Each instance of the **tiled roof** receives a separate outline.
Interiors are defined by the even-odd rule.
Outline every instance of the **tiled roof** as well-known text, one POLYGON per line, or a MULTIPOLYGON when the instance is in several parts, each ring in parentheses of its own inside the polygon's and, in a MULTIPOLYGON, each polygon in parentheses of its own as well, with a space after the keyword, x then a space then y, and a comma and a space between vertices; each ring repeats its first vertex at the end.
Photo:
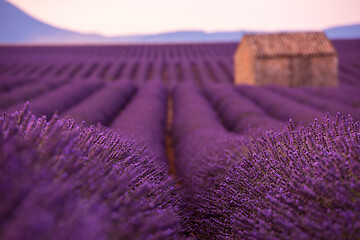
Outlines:
POLYGON ((247 41, 251 48, 254 52, 257 57, 270 57, 293 56, 313 56, 334 55, 336 54, 336 50, 323 32, 302 32, 300 33, 287 33, 265 34, 248 34, 244 36, 242 41, 247 41))

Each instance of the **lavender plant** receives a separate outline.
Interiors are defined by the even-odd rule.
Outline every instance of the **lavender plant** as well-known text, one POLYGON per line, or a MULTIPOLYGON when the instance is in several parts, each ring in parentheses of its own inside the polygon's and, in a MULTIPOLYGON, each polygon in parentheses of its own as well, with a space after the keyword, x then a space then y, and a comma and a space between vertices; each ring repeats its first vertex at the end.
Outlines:
POLYGON ((217 109, 219 116, 222 120, 226 127, 231 131, 244 134, 244 133, 251 132, 252 129, 260 128, 264 129, 273 128, 271 129, 280 128, 283 124, 278 120, 272 118, 268 115, 260 108, 253 103, 253 102, 237 93, 233 86, 228 84, 208 84, 203 86, 204 92, 207 97, 213 106, 213 107, 217 109))
POLYGON ((179 223, 176 215, 179 198, 175 191, 175 185, 167 175, 167 170, 165 166, 155 161, 133 142, 106 129, 78 127, 73 120, 58 120, 55 115, 49 122, 44 118, 38 118, 29 114, 27 108, 23 112, 11 114, 2 114, 0 121, 0 196, 0 239, 178 239, 179 223))
POLYGON ((9 77, 1 77, 0 82, 0 92, 6 92, 15 88, 21 86, 35 82, 36 82, 36 79, 30 79, 25 77, 21 78, 13 77, 15 78, 9 77))
POLYGON ((297 125, 300 123, 310 123, 315 118, 322 119, 326 113, 318 110, 312 107, 304 105, 292 100, 286 98, 280 95, 260 87, 254 87, 243 85, 236 88, 241 94, 250 99, 263 109, 269 115, 278 119, 282 121, 288 121, 289 119, 293 119, 294 124, 297 125))
POLYGON ((351 64, 340 64, 339 67, 339 73, 340 85, 349 86, 359 88, 360 86, 359 76, 358 75, 356 71, 354 72, 352 68, 349 65, 351 64))
POLYGON ((145 82, 146 81, 148 66, 150 63, 147 61, 139 61, 138 63, 138 67, 136 75, 136 78, 134 80, 136 83, 141 84, 145 82))
POLYGON ((336 101, 338 101, 350 107, 359 109, 360 107, 360 97, 359 99, 360 90, 357 91, 356 88, 340 87, 342 88, 328 88, 324 89, 314 88, 307 88, 306 90, 313 95, 316 96, 320 97, 327 100, 332 100, 336 99, 336 101))
POLYGON ((182 227, 185 235, 198 237, 199 239, 207 230, 209 226, 205 223, 198 222, 204 220, 208 217, 198 211, 202 203, 202 196, 208 195, 210 189, 217 184, 217 176, 227 170, 230 165, 222 158, 213 158, 211 150, 216 149, 220 151, 223 146, 222 143, 226 141, 231 135, 225 130, 216 114, 204 97, 199 89, 194 84, 186 83, 176 85, 173 93, 174 103, 173 141, 175 149, 175 164, 177 176, 181 178, 181 185, 184 196, 183 201, 183 205, 184 213, 182 227))
MULTIPOLYGON (((359 194, 360 186, 360 163, 359 159, 360 147, 360 135, 359 122, 354 122, 352 119, 338 116, 335 122, 331 123, 328 116, 321 124, 316 121, 307 128, 301 127, 296 131, 291 121, 289 125, 289 130, 282 132, 269 132, 262 137, 249 143, 246 152, 233 141, 226 145, 222 153, 216 153, 216 157, 222 156, 229 163, 233 163, 232 169, 219 177, 220 184, 213 190, 212 194, 202 195, 202 203, 199 207, 199 223, 207 222, 207 228, 200 237, 204 239, 357 239, 360 235, 359 212, 360 200, 359 194)), ((196 228, 201 224, 193 226, 193 232, 196 228)))
MULTIPOLYGON (((34 115, 39 116, 45 115, 48 119, 56 112, 60 114, 68 108, 74 105, 87 97, 92 93, 101 88, 105 83, 96 81, 90 81, 88 82, 71 82, 60 87, 52 91, 50 91, 32 100, 31 101, 31 110, 34 115)), ((17 104, 6 109, 10 113, 17 110, 21 109, 21 104, 17 104)))
POLYGON ((47 92, 55 89, 69 82, 68 80, 51 79, 47 80, 48 79, 45 80, 32 82, 18 87, 6 92, 2 93, 0 96, 0 107, 6 108, 14 104, 19 102, 23 102, 29 100, 47 92))
POLYGON ((129 101, 136 91, 135 85, 130 82, 116 82, 111 84, 107 84, 104 88, 96 92, 86 99, 78 104, 72 107, 61 115, 69 117, 80 123, 84 121, 86 125, 94 125, 100 123, 107 126, 126 105, 129 101))
POLYGON ((150 82, 140 87, 130 103, 127 106, 113 121, 110 126, 113 129, 120 134, 137 139, 140 143, 147 145, 150 151, 158 157, 162 161, 166 161, 165 154, 165 131, 167 99, 167 92, 165 87, 160 83, 154 82, 150 82))
POLYGON ((358 111, 354 108, 348 106, 342 103, 335 98, 329 99, 323 99, 312 94, 305 88, 289 88, 277 86, 271 86, 267 88, 281 95, 297 101, 302 104, 314 107, 321 111, 328 112, 332 114, 337 114, 335 113, 340 112, 343 114, 352 114, 354 119, 358 120, 360 116, 358 111))

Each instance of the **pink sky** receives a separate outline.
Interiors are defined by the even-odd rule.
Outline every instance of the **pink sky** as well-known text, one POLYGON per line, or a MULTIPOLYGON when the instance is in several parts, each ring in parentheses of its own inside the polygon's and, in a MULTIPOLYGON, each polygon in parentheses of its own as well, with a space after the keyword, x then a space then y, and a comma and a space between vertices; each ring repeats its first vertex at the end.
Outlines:
POLYGON ((263 30, 268 31, 291 30, 320 30, 330 27, 360 23, 360 0, 223 0, 219 1, 207 0, 183 0, 179 1, 163 0, 32 0, 7 0, 27 13, 38 19, 54 26, 76 31, 88 33, 99 33, 107 36, 156 33, 180 30, 226 31, 245 30, 263 30))

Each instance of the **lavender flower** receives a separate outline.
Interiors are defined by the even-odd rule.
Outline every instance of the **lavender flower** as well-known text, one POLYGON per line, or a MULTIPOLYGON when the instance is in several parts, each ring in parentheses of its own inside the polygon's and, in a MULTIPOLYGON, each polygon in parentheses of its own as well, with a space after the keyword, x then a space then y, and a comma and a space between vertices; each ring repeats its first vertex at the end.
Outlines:
POLYGON ((176 215, 179 198, 175 191, 175 185, 167 175, 165 166, 156 162, 129 140, 121 137, 107 129, 89 128, 78 127, 72 120, 58 120, 55 115, 48 123, 44 117, 38 119, 26 111, 2 115, 0 121, 0 196, 0 239, 39 239, 43 238, 66 239, 178 239, 179 223, 176 215))
POLYGON ((301 127, 295 131, 290 121, 288 131, 280 132, 270 132, 260 138, 249 143, 246 151, 233 141, 228 146, 224 145, 223 152, 216 152, 215 157, 222 156, 228 164, 232 162, 232 169, 218 177, 219 184, 212 188, 212 193, 202 194, 198 210, 197 224, 192 226, 193 231, 202 226, 206 223, 207 228, 202 233, 201 237, 208 239, 324 239, 356 239, 360 236, 359 211, 360 202, 359 193, 359 173, 360 133, 359 124, 351 119, 338 116, 336 120, 331 124, 328 117, 321 123, 314 122, 307 128, 301 127))

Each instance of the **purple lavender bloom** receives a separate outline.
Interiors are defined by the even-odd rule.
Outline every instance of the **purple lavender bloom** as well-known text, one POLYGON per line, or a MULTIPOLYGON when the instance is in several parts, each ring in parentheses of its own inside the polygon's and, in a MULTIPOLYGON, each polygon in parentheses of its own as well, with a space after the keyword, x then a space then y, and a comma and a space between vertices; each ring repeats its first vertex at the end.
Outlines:
POLYGON ((168 177, 165 166, 155 161, 133 142, 114 133, 107 129, 99 129, 95 127, 86 128, 77 126, 73 120, 58 120, 55 115, 48 123, 44 117, 39 119, 29 114, 27 108, 22 113, 2 114, 0 121, 0 196, 0 239, 7 239, 179 239, 179 223, 177 215, 179 199, 174 182, 168 177))
POLYGON ((208 229, 208 223, 205 221, 210 217, 198 211, 203 203, 202 197, 208 195, 210 190, 217 184, 217 176, 227 170, 230 166, 225 158, 216 157, 211 153, 221 152, 224 144, 232 135, 225 130, 215 112, 200 91, 194 84, 188 83, 183 83, 176 86, 173 93, 174 108, 173 135, 173 141, 175 149, 175 168, 177 176, 181 178, 181 185, 184 196, 183 209, 185 213, 183 216, 183 230, 185 235, 201 238, 207 238, 205 233, 208 229))
POLYGON ((360 235, 360 226, 358 220, 360 216, 359 180, 360 168, 359 156, 360 150, 360 135, 359 122, 354 122, 351 118, 338 117, 332 124, 327 117, 321 124, 316 121, 307 128, 301 127, 296 130, 289 123, 289 130, 282 132, 270 132, 258 139, 249 142, 246 150, 235 143, 223 146, 223 150, 213 153, 214 158, 222 157, 226 163, 233 166, 230 170, 218 176, 218 184, 210 190, 197 196, 202 199, 197 207, 198 214, 195 223, 189 227, 196 232, 198 227, 203 227, 206 220, 206 229, 201 237, 209 239, 357 239, 360 235))

